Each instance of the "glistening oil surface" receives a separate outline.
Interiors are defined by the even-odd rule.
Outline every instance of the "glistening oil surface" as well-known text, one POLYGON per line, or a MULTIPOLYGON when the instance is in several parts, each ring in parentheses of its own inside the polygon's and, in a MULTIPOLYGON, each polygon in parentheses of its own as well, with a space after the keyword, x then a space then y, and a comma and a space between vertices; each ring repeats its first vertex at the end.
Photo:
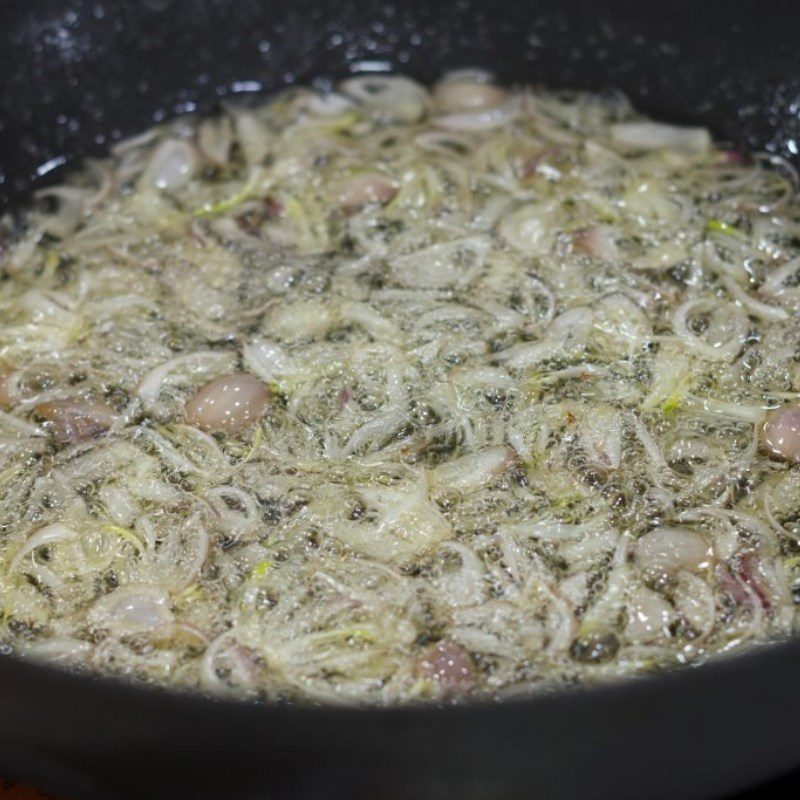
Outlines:
POLYGON ((797 178, 788 162, 713 146, 707 129, 669 126, 638 117, 622 95, 502 87, 479 69, 452 72, 430 91, 407 77, 372 74, 346 79, 334 93, 297 88, 256 109, 230 103, 217 119, 180 118, 118 145, 110 161, 92 162, 67 185, 42 191, 18 241, 8 233, 2 290, 3 509, 7 642, 29 656, 148 681, 266 698, 379 703, 506 697, 688 663, 790 634, 795 628, 796 529, 798 434, 797 178))

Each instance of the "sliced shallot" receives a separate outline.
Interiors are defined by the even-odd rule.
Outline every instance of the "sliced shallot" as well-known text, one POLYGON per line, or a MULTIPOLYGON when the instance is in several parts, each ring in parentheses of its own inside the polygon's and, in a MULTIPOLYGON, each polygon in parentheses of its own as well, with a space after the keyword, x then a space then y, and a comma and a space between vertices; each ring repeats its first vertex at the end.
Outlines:
POLYGON ((770 412, 761 430, 761 439, 764 449, 775 457, 794 463, 800 462, 800 405, 787 405, 770 412))
POLYGON ((45 419, 45 426, 59 444, 71 444, 96 438, 108 432, 116 420, 113 410, 104 404, 97 402, 66 400, 52 400, 35 406, 35 413, 45 419))
POLYGON ((465 694, 474 688, 477 682, 477 671, 476 666, 472 658, 465 648, 454 642, 447 640, 443 640, 427 647, 417 658, 416 671, 419 676, 435 682, 444 695, 454 695, 465 694))
POLYGON ((187 423, 207 432, 236 435, 250 428, 262 418, 268 409, 270 398, 270 389, 258 379, 246 373, 233 373, 214 378, 198 390, 186 403, 185 414, 187 423))
POLYGON ((672 576, 681 570, 696 571, 710 566, 712 559, 712 549, 702 534, 686 528, 662 527, 654 530, 641 537, 636 544, 636 560, 642 570, 653 577, 672 576))
POLYGON ((169 592, 159 586, 142 584, 129 584, 115 590, 97 601, 88 613, 88 621, 99 628, 107 628, 118 634, 132 634, 151 631, 172 623, 174 618, 170 608, 169 592))

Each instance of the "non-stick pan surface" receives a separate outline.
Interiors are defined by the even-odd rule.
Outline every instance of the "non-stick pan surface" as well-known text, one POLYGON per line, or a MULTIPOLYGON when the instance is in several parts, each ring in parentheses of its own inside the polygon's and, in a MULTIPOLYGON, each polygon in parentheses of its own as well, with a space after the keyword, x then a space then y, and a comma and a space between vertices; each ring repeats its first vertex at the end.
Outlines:
MULTIPOLYGON (((144 129, 155 119, 189 110, 210 110, 226 94, 274 89, 288 82, 337 77, 357 70, 393 68, 429 80, 448 68, 475 64, 491 68, 502 78, 569 87, 625 90, 642 110, 673 120, 701 123, 741 147, 772 149, 794 159, 800 148, 800 8, 793 2, 616 1, 410 0, 359 3, 318 0, 4 0, 0 5, 0 202, 13 201, 81 155, 104 150, 112 139, 144 129)), ((74 675, 0 656, 0 773, 25 778, 81 798, 407 798, 710 798, 748 785, 800 764, 800 642, 795 641, 703 667, 599 688, 506 703, 443 708, 371 710, 250 705, 204 699, 74 675)))

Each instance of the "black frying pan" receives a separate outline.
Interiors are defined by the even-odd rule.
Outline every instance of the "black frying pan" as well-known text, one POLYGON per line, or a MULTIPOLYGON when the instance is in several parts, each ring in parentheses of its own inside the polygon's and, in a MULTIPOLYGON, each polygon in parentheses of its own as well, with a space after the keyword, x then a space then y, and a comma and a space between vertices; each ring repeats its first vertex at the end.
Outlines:
MULTIPOLYGON (((192 109, 211 110, 222 94, 345 74, 354 69, 394 67, 426 80, 453 66, 478 65, 494 69, 502 79, 587 88, 622 88, 642 110, 673 120, 700 123, 742 147, 771 149, 794 159, 800 146, 800 6, 790 0, 743 2, 528 0, 391 0, 359 3, 316 0, 0 0, 0 204, 21 196, 83 154, 103 150, 110 140, 145 128, 156 118, 192 109)), ((800 640, 701 667, 610 686, 500 704, 383 710, 266 706, 220 702, 66 673, 0 656, 0 774, 21 777, 80 798, 394 798, 676 798, 710 798, 752 784, 800 764, 800 640)))

